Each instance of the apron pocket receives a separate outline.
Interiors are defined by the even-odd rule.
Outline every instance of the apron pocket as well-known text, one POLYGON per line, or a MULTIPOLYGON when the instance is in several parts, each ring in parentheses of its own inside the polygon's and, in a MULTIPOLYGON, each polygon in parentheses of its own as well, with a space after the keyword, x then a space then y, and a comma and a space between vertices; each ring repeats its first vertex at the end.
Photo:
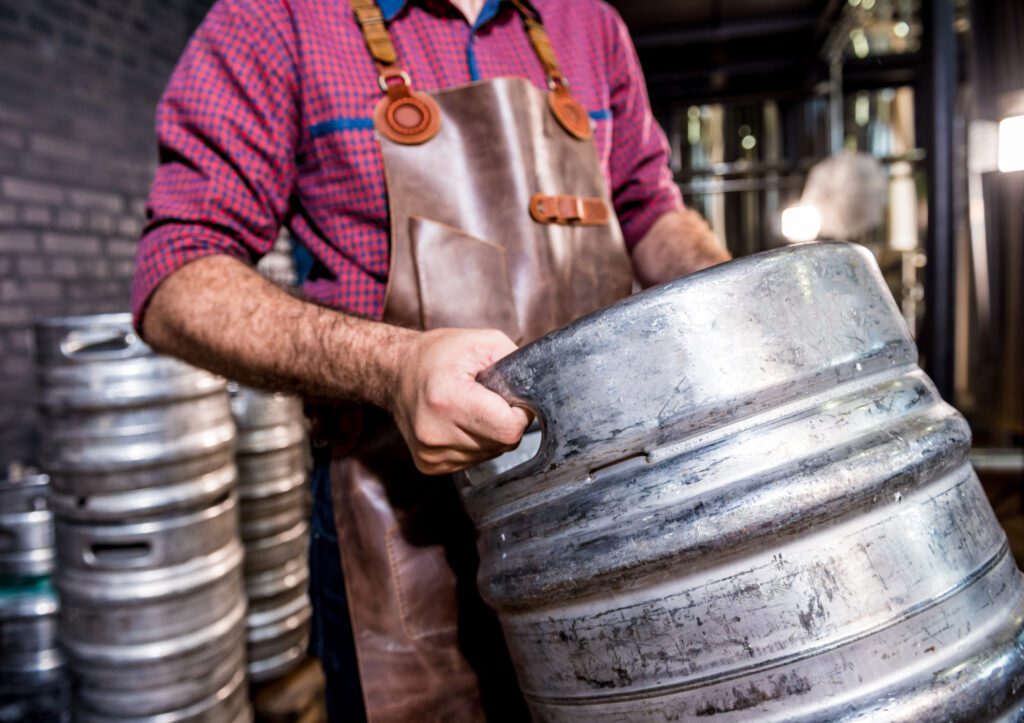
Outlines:
POLYGON ((417 640, 436 635, 453 633, 457 628, 456 579, 446 561, 445 548, 441 545, 419 546, 410 545, 403 536, 400 526, 396 524, 388 529, 386 542, 389 565, 396 590, 400 616, 405 633, 410 639, 417 640))
POLYGON ((475 237, 453 227, 421 217, 413 216, 409 218, 410 232, 419 290, 423 328, 430 329, 445 327, 464 328, 498 328, 518 343, 522 336, 518 322, 505 251, 502 246, 475 237))

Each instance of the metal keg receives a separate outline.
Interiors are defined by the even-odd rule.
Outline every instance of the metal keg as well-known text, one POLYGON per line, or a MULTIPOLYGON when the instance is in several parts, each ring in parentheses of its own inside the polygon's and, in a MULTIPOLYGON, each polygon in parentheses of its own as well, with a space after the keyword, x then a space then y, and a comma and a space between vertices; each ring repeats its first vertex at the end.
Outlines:
POLYGON ((246 607, 242 575, 243 550, 237 536, 237 497, 233 494, 206 508, 126 524, 67 522, 58 517, 57 536, 60 565, 57 581, 62 598, 61 637, 81 685, 76 692, 78 705, 84 716, 102 714, 120 720, 159 715, 159 720, 192 720, 192 710, 217 700, 223 687, 244 671, 244 631, 246 607))
POLYGON ((53 522, 47 507, 48 477, 12 467, 6 479, 0 481, 0 723, 22 723, 26 721, 65 721, 69 691, 64 671, 64 659, 57 642, 57 619, 58 601, 48 576, 54 567, 53 522))
POLYGON ((189 706, 172 712, 155 715, 140 715, 112 717, 87 710, 76 710, 75 723, 250 723, 253 718, 248 699, 245 671, 240 667, 229 680, 212 694, 189 706))
POLYGON ((473 470, 458 483, 479 532, 481 591, 499 614, 524 694, 538 721, 658 721, 709 718, 725 721, 972 721, 1021 718, 1024 692, 1024 588, 1002 532, 968 461, 970 429, 917 366, 917 351, 871 255, 855 245, 823 243, 781 249, 722 265, 637 295, 536 341, 499 362, 481 378, 489 387, 538 414, 542 431, 515 454, 473 470))
POLYGON ((57 640, 57 599, 48 577, 23 579, 19 582, 9 581, 0 588, 0 723, 23 723, 35 721, 58 723, 69 720, 69 707, 70 690, 65 672, 65 662, 57 640))
POLYGON ((32 577, 50 575, 54 566, 53 531, 52 515, 48 508, 48 476, 39 474, 14 471, 9 477, 0 481, 0 577, 32 577))
POLYGON ((265 682, 286 673, 303 659, 308 640, 311 611, 308 599, 308 442, 301 400, 293 396, 259 391, 232 383, 229 387, 231 406, 237 425, 236 462, 238 469, 241 535, 246 548, 246 589, 249 601, 247 632, 249 651, 249 674, 254 683, 265 682))
POLYGON ((43 458, 52 481, 54 509, 63 516, 86 520, 116 520, 204 504, 224 494, 234 484, 233 449, 234 427, 221 378, 171 358, 155 354, 133 331, 129 313, 49 319, 36 324, 35 331, 43 458))

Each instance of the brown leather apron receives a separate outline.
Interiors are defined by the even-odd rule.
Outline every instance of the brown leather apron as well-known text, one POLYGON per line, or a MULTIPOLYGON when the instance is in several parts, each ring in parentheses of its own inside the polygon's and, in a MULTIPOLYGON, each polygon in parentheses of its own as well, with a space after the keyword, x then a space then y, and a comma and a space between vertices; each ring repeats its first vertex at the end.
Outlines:
MULTIPOLYGON (((391 219, 391 263, 384 321, 424 329, 445 327, 498 328, 522 344, 629 294, 633 274, 590 135, 589 118, 569 93, 539 19, 514 0, 549 78, 551 90, 546 93, 521 78, 505 78, 444 90, 428 96, 412 91, 409 75, 400 69, 379 10, 372 0, 353 0, 353 7, 379 71, 384 96, 374 116, 385 167, 391 219)), ((496 618, 477 596, 475 581, 477 562, 472 525, 462 510, 450 477, 427 477, 418 472, 392 420, 381 411, 364 406, 347 419, 348 439, 335 446, 331 475, 335 518, 367 714, 371 721, 433 721, 522 720, 527 718, 496 618)))

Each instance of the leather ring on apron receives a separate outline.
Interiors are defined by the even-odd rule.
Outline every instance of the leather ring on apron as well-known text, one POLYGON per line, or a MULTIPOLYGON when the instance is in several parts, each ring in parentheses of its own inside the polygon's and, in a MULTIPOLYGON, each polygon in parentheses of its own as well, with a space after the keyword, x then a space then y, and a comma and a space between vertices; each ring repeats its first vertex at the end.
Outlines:
POLYGON ((580 140, 589 140, 592 136, 592 128, 589 115, 585 109, 568 91, 564 85, 557 85, 548 94, 548 103, 551 111, 561 126, 571 135, 580 140))

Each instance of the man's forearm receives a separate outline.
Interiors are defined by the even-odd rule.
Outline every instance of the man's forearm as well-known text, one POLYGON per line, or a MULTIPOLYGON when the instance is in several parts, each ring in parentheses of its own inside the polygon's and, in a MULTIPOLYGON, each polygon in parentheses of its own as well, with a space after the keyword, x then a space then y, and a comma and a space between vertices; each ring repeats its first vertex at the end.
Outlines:
POLYGON ((143 336, 155 348, 248 385, 297 393, 305 397, 371 403, 391 411, 420 471, 436 475, 466 468, 515 447, 529 423, 528 415, 476 381, 478 373, 515 349, 515 344, 499 330, 443 329, 421 332, 348 316, 293 297, 233 258, 215 255, 190 262, 165 279, 153 295, 143 321, 143 336))
POLYGON ((683 208, 662 215, 631 252, 636 277, 645 288, 730 260, 731 256, 701 216, 690 209, 683 208))
POLYGON ((387 408, 391 393, 396 385, 404 348, 417 332, 347 315, 298 299, 266 280, 240 261, 224 255, 200 258, 177 270, 158 287, 150 302, 144 320, 143 336, 154 348, 248 385, 290 391, 307 397, 364 401, 387 408))

